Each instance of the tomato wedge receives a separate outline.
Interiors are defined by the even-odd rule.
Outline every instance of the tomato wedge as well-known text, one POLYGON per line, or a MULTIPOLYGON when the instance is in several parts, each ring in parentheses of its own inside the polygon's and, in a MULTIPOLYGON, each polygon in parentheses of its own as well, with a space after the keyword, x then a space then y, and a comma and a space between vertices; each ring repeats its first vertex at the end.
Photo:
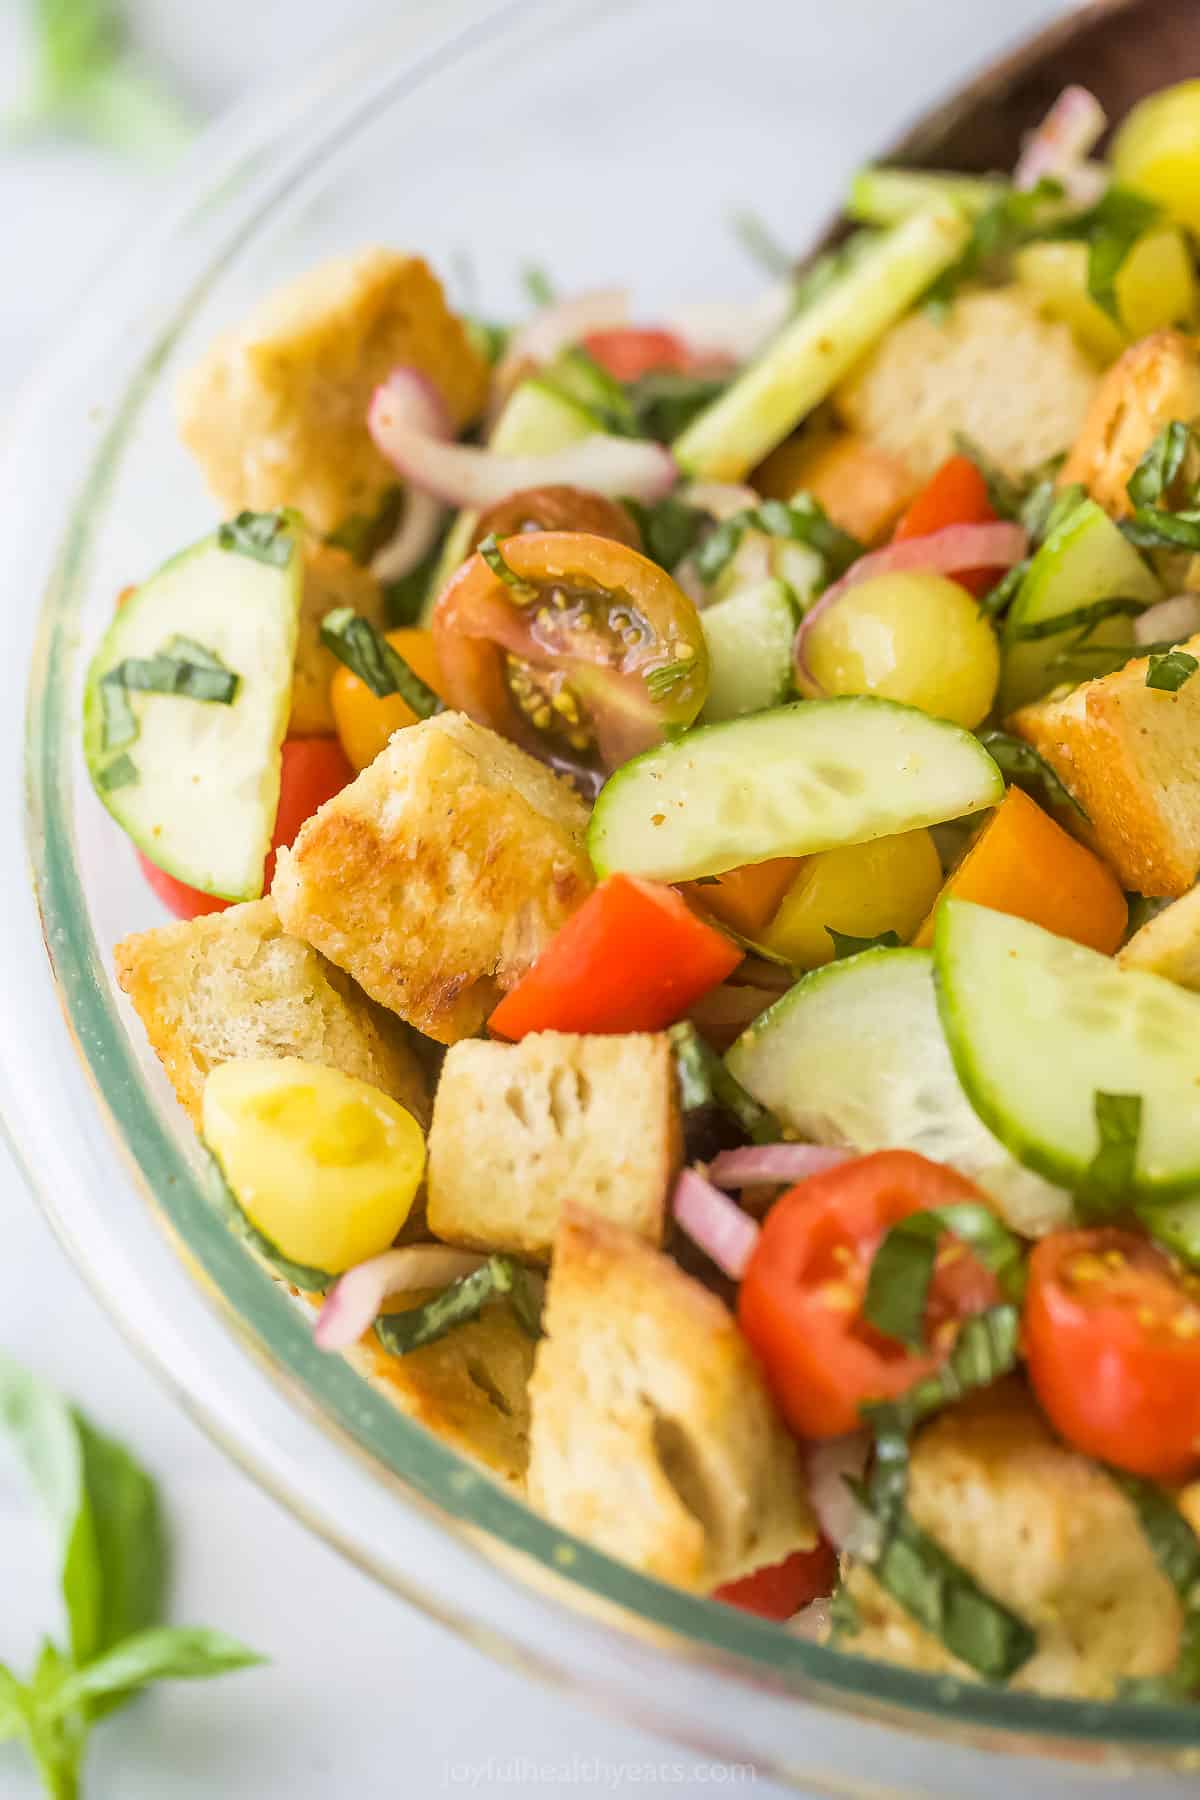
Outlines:
POLYGON ((614 539, 636 550, 641 549, 641 533, 631 514, 618 502, 601 495, 565 484, 552 484, 537 488, 521 490, 496 503, 480 515, 473 534, 472 550, 491 534, 498 539, 534 531, 574 531, 614 539))
POLYGON ((744 953, 725 936, 700 920, 673 889, 617 874, 601 884, 563 926, 523 979, 506 995, 488 1021, 491 1034, 513 1040, 541 1030, 589 1033, 617 1033, 659 1030, 682 1017, 695 1000, 728 977, 744 953))
MULTIPOLYGON (((291 845, 302 824, 323 804, 352 780, 355 773, 336 738, 329 737, 299 737, 286 739, 282 747, 280 795, 271 849, 264 870, 264 892, 268 890, 273 876, 276 849, 291 845)), ((166 907, 178 918, 189 919, 224 910, 232 903, 196 889, 169 875, 139 851, 136 856, 148 883, 166 907)))
POLYGON ((915 1211, 961 1201, 981 1202, 980 1192, 959 1173, 909 1151, 883 1151, 856 1159, 801 1183, 777 1201, 768 1214, 739 1291, 738 1323, 761 1360, 786 1420, 800 1436, 817 1439, 838 1436, 857 1428, 863 1402, 894 1397, 938 1367, 952 1344, 958 1322, 996 1302, 1000 1293, 995 1279, 966 1246, 947 1240, 931 1282, 925 1317, 926 1352, 917 1352, 883 1336, 863 1319, 862 1307, 873 1254, 890 1228, 915 1211))
POLYGON ((664 570, 625 544, 592 533, 534 532, 507 537, 500 546, 501 573, 478 552, 465 562, 440 595, 433 616, 434 647, 448 703, 567 772, 597 775, 662 741, 667 728, 691 724, 705 701, 708 682, 708 654, 695 606, 664 570))
POLYGON ((1042 1408, 1063 1439, 1084 1453, 1136 1474, 1163 1481, 1187 1480, 1200 1469, 1200 1282, 1144 1236, 1128 1230, 1110 1227, 1051 1234, 1036 1246, 1031 1257, 1023 1328, 1030 1380, 1042 1408))
POLYGON ((833 1590, 838 1574, 837 1555, 829 1541, 822 1538, 812 1550, 795 1552, 781 1562, 755 1571, 751 1575, 714 1589, 713 1598, 758 1616, 777 1621, 785 1621, 814 1600, 828 1596, 833 1590))
MULTIPOLYGON (((894 541, 923 537, 957 524, 994 522, 998 517, 991 503, 985 479, 974 462, 961 453, 945 461, 914 499, 896 527, 894 541)), ((984 594, 998 577, 999 571, 982 569, 957 573, 954 580, 978 596, 984 594)))
POLYGON ((693 369, 696 360, 687 344, 675 334, 665 329, 645 327, 615 327, 586 334, 581 346, 611 377, 620 382, 631 382, 646 374, 659 371, 687 373, 693 369))

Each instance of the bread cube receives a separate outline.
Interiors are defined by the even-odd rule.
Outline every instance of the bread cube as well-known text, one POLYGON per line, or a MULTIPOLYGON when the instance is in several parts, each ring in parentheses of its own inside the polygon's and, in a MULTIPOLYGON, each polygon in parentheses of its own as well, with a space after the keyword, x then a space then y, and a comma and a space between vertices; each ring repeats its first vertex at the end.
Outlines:
POLYGON ((185 1111, 199 1130, 204 1083, 210 1070, 234 1058, 293 1056, 340 1070, 384 1090, 425 1124, 429 1114, 427 1086, 421 1066, 397 1022, 375 1008, 347 977, 299 939, 286 935, 270 898, 127 937, 113 950, 118 979, 133 1005, 185 1111))
POLYGON ((757 1362, 724 1304, 667 1256, 621 1227, 567 1204, 555 1248, 532 1381, 528 1490, 530 1502, 556 1524, 647 1573, 691 1590, 705 1591, 815 1543, 799 1448, 781 1422, 757 1362))
POLYGON ((666 1035, 584 1036, 549 1032, 530 1035, 517 1044, 469 1040, 448 1051, 438 1086, 429 1141, 429 1229, 451 1243, 545 1260, 552 1249, 564 1198, 654 1243, 662 1242, 669 1191, 683 1153, 677 1082, 666 1035))
POLYGON ((383 592, 378 581, 346 552, 310 537, 306 544, 291 706, 288 733, 294 736, 334 735, 336 728, 330 697, 330 683, 339 666, 338 659, 323 645, 320 635, 321 622, 328 612, 339 607, 350 607, 382 631, 385 625, 383 592))
POLYGON ((920 308, 894 326, 837 391, 833 401, 843 420, 855 431, 905 463, 919 479, 927 479, 956 448, 961 433, 1014 479, 1068 448, 1078 434, 1096 386, 1096 371, 1064 324, 1045 320, 1018 287, 960 293, 942 317, 920 308))
POLYGON ((587 810, 573 789, 525 751, 460 714, 445 713, 397 732, 376 760, 304 825, 290 852, 280 852, 272 892, 285 926, 351 975, 367 993, 427 1035, 448 1044, 474 1034, 591 889, 594 879, 584 845, 587 810))
POLYGON ((374 444, 366 424, 373 389, 398 365, 418 368, 437 388, 457 428, 478 415, 487 393, 488 369, 457 317, 448 310, 440 284, 423 259, 383 248, 371 248, 324 263, 271 294, 240 324, 223 334, 181 383, 178 400, 181 435, 201 464, 214 494, 227 512, 295 506, 313 529, 327 534, 354 515, 373 515, 398 477, 374 444))
MULTIPOLYGON (((1081 684, 1063 699, 1041 701, 1022 708, 1009 720, 1010 728, 1036 748, 1054 768, 1089 816, 1094 843, 1126 889, 1150 896, 1178 897, 1192 886, 1200 872, 1200 681, 1193 679, 1174 692, 1146 687, 1147 658, 1141 657, 1109 675, 1081 684)), ((1180 648, 1200 657, 1200 635, 1187 639, 1180 648)))
MULTIPOLYGON (((1124 1679, 1164 1674, 1173 1667, 1179 1644, 1182 1611, 1171 1584, 1162 1573, 1131 1505, 1102 1468, 1055 1439, 1019 1381, 1013 1378, 942 1415, 921 1431, 912 1448, 907 1506, 915 1521, 990 1594, 1028 1623, 1038 1637, 1034 1656, 1012 1677, 1013 1688, 1055 1695, 1110 1698, 1124 1679)), ((859 1613, 860 1629, 839 1638, 839 1647, 873 1658, 971 1680, 973 1672, 958 1662, 859 1565, 846 1582, 859 1613)))
POLYGON ((1153 916, 1134 933, 1118 954, 1117 960, 1125 967, 1147 970, 1192 990, 1200 992, 1200 887, 1195 887, 1153 916))
POLYGON ((1175 330, 1160 330, 1130 346, 1111 367, 1099 385, 1060 476, 1060 484, 1081 483, 1095 501, 1116 518, 1134 511, 1126 486, 1146 450, 1160 431, 1177 419, 1188 424, 1200 417, 1200 359, 1195 342, 1175 330))

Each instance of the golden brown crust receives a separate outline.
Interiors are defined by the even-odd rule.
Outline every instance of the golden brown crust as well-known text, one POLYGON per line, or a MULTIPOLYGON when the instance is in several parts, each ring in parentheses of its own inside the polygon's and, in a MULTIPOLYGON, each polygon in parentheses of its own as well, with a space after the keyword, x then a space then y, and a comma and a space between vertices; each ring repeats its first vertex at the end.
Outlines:
POLYGON ((474 1033, 594 885, 583 841, 587 812, 574 790, 517 747, 459 714, 443 714, 396 733, 378 758, 304 825, 290 853, 280 852, 272 892, 287 927, 352 975, 366 992, 427 1035, 447 1044, 474 1033))
POLYGON ((468 1039, 450 1048, 442 1068, 429 1141, 429 1228, 437 1237, 470 1247, 504 1250, 542 1261, 550 1256, 564 1199, 572 1201, 656 1244, 663 1240, 668 1193, 682 1157, 682 1133, 673 1057, 665 1035, 584 1036, 539 1032, 514 1045, 468 1039))
POLYGON ((1200 991, 1200 887, 1195 887, 1151 918, 1134 933, 1118 954, 1118 960, 1123 966, 1152 972, 1194 991, 1200 991))
POLYGON ((1134 510, 1126 486, 1144 452, 1160 431, 1175 420, 1190 422, 1200 415, 1200 362, 1195 341, 1174 330, 1161 330, 1131 345, 1109 369, 1098 387, 1060 476, 1060 485, 1081 484, 1098 504, 1115 517, 1125 516, 1134 510))

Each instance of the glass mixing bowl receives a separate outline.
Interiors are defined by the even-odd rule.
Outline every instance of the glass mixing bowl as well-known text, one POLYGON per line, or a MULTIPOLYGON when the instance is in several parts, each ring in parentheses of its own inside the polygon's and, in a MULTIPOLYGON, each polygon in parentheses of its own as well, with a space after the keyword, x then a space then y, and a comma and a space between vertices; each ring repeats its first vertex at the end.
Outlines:
POLYGON ((162 217, 144 227, 82 302, 75 338, 10 419, 0 500, 7 651, 0 663, 0 823, 11 875, 0 891, 0 1100, 16 1153, 64 1243, 126 1332, 202 1423, 279 1498, 376 1576, 492 1653, 692 1745, 828 1793, 977 1793, 989 1778, 985 1752, 1005 1751, 1003 1789, 1059 1796, 1133 1769, 1142 1793, 1200 1758, 1200 1711, 1056 1702, 932 1678, 843 1656, 638 1575, 550 1526, 391 1407, 345 1365, 314 1350, 308 1323, 207 1207, 193 1138, 111 976, 112 941, 159 917, 126 845, 92 796, 79 758, 77 724, 83 664, 119 588, 210 527, 211 506, 174 433, 170 396, 176 373, 264 290, 323 255, 375 239, 417 246, 455 282, 459 301, 502 314, 517 309, 519 265, 544 263, 564 291, 628 276, 645 317, 672 300, 751 291, 756 279, 725 225, 730 212, 752 200, 786 241, 800 243, 832 204, 851 164, 889 136, 931 96, 893 78, 899 65, 940 86, 1055 10, 1043 0, 1018 0, 983 19, 956 0, 842 0, 841 5, 655 0, 516 4, 494 10, 430 0, 320 70, 301 89, 216 127, 189 162, 162 217))

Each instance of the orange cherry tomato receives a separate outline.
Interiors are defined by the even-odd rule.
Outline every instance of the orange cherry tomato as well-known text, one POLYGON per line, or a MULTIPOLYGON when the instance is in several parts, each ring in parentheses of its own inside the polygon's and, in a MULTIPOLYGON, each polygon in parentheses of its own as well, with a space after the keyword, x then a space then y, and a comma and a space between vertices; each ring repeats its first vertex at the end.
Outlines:
POLYGON ((1151 1479, 1183 1482, 1200 1470, 1200 1282, 1144 1236, 1125 1229, 1110 1227, 1050 1234, 1033 1248, 1023 1328, 1030 1380, 1043 1410, 1062 1438, 1089 1456, 1151 1479))
MULTIPOLYGON (((366 767, 382 750, 395 730, 415 723, 417 717, 398 694, 379 697, 347 667, 339 664, 330 684, 330 701, 341 746, 356 772, 366 767)), ((387 642, 398 652, 422 680, 443 698, 442 685, 431 631, 408 626, 386 633, 387 642)))
POLYGON ((703 884, 683 883, 681 888, 699 906, 706 909, 743 936, 752 937, 770 923, 799 871, 805 859, 784 857, 736 867, 703 884))
POLYGON ((794 1552, 781 1562, 755 1571, 750 1575, 714 1589, 713 1598, 766 1619, 785 1621, 814 1600, 828 1596, 834 1588, 838 1573, 837 1555, 829 1541, 822 1538, 812 1550, 794 1552))
POLYGON ((496 503, 479 516, 473 536, 473 550, 490 534, 500 539, 530 531, 576 531, 614 539, 636 550, 641 550, 641 533, 631 514, 618 502, 601 495, 564 484, 553 485, 519 491, 496 503))
MULTIPOLYGON (((286 739, 282 747, 280 795, 271 849, 264 868, 264 892, 269 890, 274 871, 276 849, 290 846, 307 818, 353 779, 354 773, 337 740, 328 736, 286 739)), ((189 919, 226 909, 232 903, 196 889, 169 875, 138 850, 138 860, 147 881, 164 905, 178 918, 189 919)))
POLYGON ((689 373, 695 366, 696 360, 686 343, 675 334, 665 329, 638 327, 618 327, 589 333, 582 341, 582 348, 618 382, 631 382, 646 374, 659 371, 689 373))
POLYGON ((960 1321, 994 1303, 1000 1295, 995 1279, 966 1246, 954 1243, 953 1254, 938 1258, 924 1315, 927 1349, 920 1353, 880 1334, 863 1317, 862 1307, 873 1255, 890 1228, 914 1212, 955 1202, 983 1200, 976 1187, 955 1171, 909 1151, 881 1151, 809 1178, 785 1194, 768 1213, 739 1291, 737 1320, 760 1359, 786 1420, 801 1437, 820 1439, 842 1435, 858 1427, 863 1402, 894 1397, 938 1368, 951 1347, 960 1321))
MULTIPOLYGON (((986 483, 978 467, 965 455, 955 455, 942 464, 903 515, 894 534, 894 542, 930 535, 954 525, 995 522, 998 516, 991 504, 986 483)), ((987 592, 999 577, 999 571, 983 569, 956 573, 954 580, 977 596, 987 592)))
POLYGON ((665 571, 629 546, 591 533, 536 532, 509 537, 499 546, 509 575, 507 580, 477 553, 468 558, 441 593, 433 615, 433 637, 446 702, 565 771, 597 776, 661 741, 668 727, 691 724, 703 704, 708 684, 708 653, 695 606, 665 571))

